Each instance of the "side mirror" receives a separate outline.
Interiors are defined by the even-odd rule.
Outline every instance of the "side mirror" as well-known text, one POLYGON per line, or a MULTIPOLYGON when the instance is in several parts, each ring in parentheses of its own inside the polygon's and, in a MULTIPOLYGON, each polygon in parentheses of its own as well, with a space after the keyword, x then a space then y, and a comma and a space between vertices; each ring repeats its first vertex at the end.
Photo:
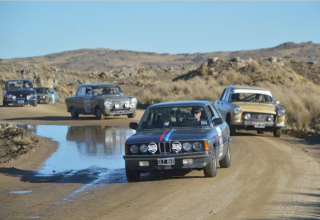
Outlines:
POLYGON ((277 100, 276 105, 279 105, 280 103, 280 101, 278 101, 277 100))
POLYGON ((134 122, 130 122, 129 127, 134 130, 137 130, 138 124, 139 123, 134 122))
POLYGON ((215 126, 219 125, 223 123, 223 119, 221 118, 213 118, 212 122, 213 122, 215 126))

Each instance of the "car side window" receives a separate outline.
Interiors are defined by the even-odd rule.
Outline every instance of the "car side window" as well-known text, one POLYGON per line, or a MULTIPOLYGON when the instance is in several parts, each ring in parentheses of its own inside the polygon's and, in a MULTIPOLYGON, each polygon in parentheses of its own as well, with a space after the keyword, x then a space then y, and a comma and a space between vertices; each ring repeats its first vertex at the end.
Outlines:
POLYGON ((82 87, 78 89, 77 96, 80 97, 84 97, 85 95, 86 88, 84 87, 82 87))
POLYGON ((227 98, 229 94, 229 91, 231 90, 227 89, 224 95, 223 100, 224 101, 226 101, 227 103, 228 99, 229 98, 227 98))
POLYGON ((91 96, 92 92, 92 88, 90 87, 86 87, 85 90, 85 96, 91 96))
POLYGON ((223 98, 226 91, 226 89, 224 89, 221 95, 219 100, 222 101, 223 98))
POLYGON ((217 111, 217 110, 211 103, 210 107, 211 111, 212 111, 215 118, 222 118, 222 117, 219 111, 217 111))
POLYGON ((207 108, 209 113, 210 118, 212 119, 214 116, 215 118, 215 116, 210 106, 208 104, 207 108))

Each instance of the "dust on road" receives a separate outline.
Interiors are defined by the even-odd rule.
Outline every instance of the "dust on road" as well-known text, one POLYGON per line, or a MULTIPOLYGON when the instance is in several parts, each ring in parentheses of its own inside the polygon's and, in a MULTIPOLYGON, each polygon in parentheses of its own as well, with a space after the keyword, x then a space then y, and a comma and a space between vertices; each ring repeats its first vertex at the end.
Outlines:
MULTIPOLYGON (((58 169, 51 177, 35 175, 35 171, 43 170, 50 162, 50 158, 60 156, 59 152, 65 148, 70 140, 68 134, 60 134, 58 140, 58 148, 48 146, 51 156, 35 158, 29 155, 34 161, 26 160, 15 163, 13 168, 10 164, 0 169, 0 219, 27 219, 31 217, 38 217, 45 219, 199 219, 320 219, 320 167, 318 162, 304 151, 301 143, 297 144, 295 140, 285 138, 277 139, 268 134, 258 135, 251 133, 241 133, 234 137, 231 145, 232 161, 231 167, 227 169, 218 168, 218 175, 214 178, 204 178, 201 171, 146 174, 142 176, 142 182, 136 183, 127 183, 125 179, 125 172, 123 168, 113 168, 110 173, 105 169, 87 169, 88 164, 69 176, 61 175, 58 169), (9 193, 14 191, 31 191, 28 193, 9 193)), ((98 125, 106 130, 113 126, 128 126, 130 119, 123 117, 107 119, 100 121, 86 116, 77 120, 72 119, 62 106, 44 106, 40 105, 36 108, 31 107, 15 108, 0 108, 1 113, 0 120, 35 124, 98 125)), ((78 131, 75 141, 81 159, 81 152, 92 153, 100 155, 109 150, 113 153, 122 142, 111 138, 122 136, 104 132, 94 138, 97 133, 90 131, 91 127, 85 125, 84 134, 78 131), (113 140, 113 144, 107 144, 109 140, 113 140), (92 140, 97 140, 95 145, 92 140)), ((38 156, 46 154, 39 152, 38 156)), ((89 161, 88 157, 82 161, 89 161)), ((106 157, 112 155, 107 153, 106 157)), ((138 115, 135 120, 139 119, 138 115)))

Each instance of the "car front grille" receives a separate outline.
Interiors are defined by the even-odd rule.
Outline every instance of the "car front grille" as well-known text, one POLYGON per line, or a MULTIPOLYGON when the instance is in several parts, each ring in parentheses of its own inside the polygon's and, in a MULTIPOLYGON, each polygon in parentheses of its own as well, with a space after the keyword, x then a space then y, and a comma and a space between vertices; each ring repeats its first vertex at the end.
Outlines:
POLYGON ((271 122, 275 122, 276 116, 275 114, 258 113, 249 112, 243 112, 242 114, 243 120, 247 121, 264 122, 268 122, 267 118, 269 117, 267 116, 273 116, 273 121, 271 122), (246 114, 249 113, 251 116, 251 118, 247 120, 245 119, 244 118, 245 114, 246 114))

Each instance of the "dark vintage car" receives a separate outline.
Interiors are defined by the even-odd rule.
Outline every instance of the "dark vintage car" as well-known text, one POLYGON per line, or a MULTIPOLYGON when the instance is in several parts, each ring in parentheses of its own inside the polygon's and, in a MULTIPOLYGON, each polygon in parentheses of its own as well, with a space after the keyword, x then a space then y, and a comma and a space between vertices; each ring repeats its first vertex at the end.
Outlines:
POLYGON ((203 170, 205 177, 214 177, 217 173, 217 162, 219 161, 220 167, 227 168, 231 166, 231 157, 229 145, 230 140, 230 134, 228 126, 211 102, 207 101, 181 101, 177 102, 160 103, 148 107, 142 117, 139 123, 130 122, 130 128, 136 130, 136 133, 127 139, 125 145, 125 153, 124 157, 125 163, 126 173, 128 181, 139 181, 141 172, 156 171, 161 171, 177 169, 190 169, 203 170))
POLYGON ((71 97, 68 97, 65 99, 66 103, 67 111, 71 113, 72 118, 78 118, 79 114, 90 115, 95 115, 97 119, 104 119, 105 116, 115 116, 126 115, 130 118, 134 118, 136 113, 137 99, 132 96, 128 96, 124 95, 119 85, 110 83, 104 83, 100 84, 92 84, 82 85, 78 87, 75 96, 71 97))
POLYGON ((47 104, 58 104, 60 100, 60 98, 59 96, 53 88, 47 87, 36 87, 35 89, 37 93, 37 99, 38 103, 47 104))
POLYGON ((18 105, 25 105, 29 104, 34 106, 35 108, 37 105, 37 100, 36 91, 33 87, 33 84, 31 80, 27 79, 10 79, 6 81, 5 85, 3 101, 3 106, 8 106, 9 104, 18 105))

